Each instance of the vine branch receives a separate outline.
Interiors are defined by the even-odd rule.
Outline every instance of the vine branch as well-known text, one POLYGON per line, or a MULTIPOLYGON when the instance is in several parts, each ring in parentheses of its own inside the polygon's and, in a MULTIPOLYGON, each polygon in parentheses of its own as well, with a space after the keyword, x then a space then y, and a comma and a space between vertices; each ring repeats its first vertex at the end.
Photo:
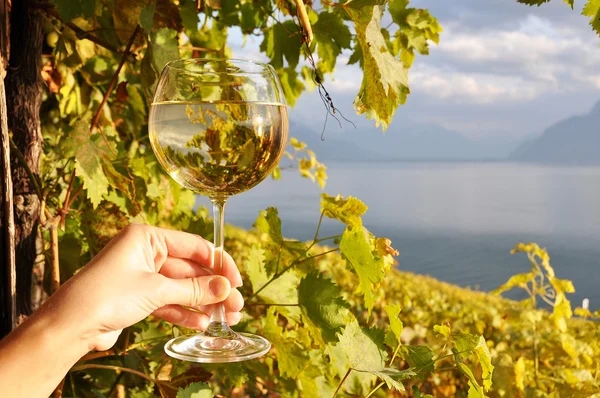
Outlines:
POLYGON ((153 378, 139 371, 125 367, 108 365, 94 364, 84 364, 75 366, 70 370, 74 372, 88 369, 94 369, 92 368, 101 369, 112 370, 116 372, 126 372, 134 374, 149 381, 158 384, 162 383, 158 380, 153 378))
MULTIPOLYGON (((250 296, 247 300, 248 302, 254 298, 268 286, 280 277, 287 271, 293 267, 302 263, 309 260, 331 253, 339 250, 339 248, 335 248, 306 258, 300 261, 299 262, 300 256, 289 265, 282 270, 278 273, 274 274, 273 277, 260 288, 250 296)), ((314 243, 306 250, 308 251, 314 244, 314 243)))
POLYGON ((352 370, 351 366, 347 371, 346 373, 339 384, 333 396, 333 398, 335 398, 340 390, 345 381, 350 374, 352 370))
MULTIPOLYGON (((100 105, 93 118, 90 127, 90 131, 92 131, 97 127, 103 108, 106 103, 108 98, 113 90, 121 70, 127 58, 131 51, 131 48, 135 39, 137 35, 140 31, 140 26, 138 25, 131 36, 117 68, 113 75, 106 92, 104 95, 100 105)), ((103 138, 107 140, 103 132, 101 131, 103 138)))
POLYGON ((40 7, 47 15, 61 22, 66 26, 75 32, 76 36, 81 39, 85 39, 90 41, 103 48, 115 53, 122 53, 122 51, 116 47, 100 38, 95 36, 90 32, 86 31, 78 26, 71 22, 63 22, 55 8, 40 7))

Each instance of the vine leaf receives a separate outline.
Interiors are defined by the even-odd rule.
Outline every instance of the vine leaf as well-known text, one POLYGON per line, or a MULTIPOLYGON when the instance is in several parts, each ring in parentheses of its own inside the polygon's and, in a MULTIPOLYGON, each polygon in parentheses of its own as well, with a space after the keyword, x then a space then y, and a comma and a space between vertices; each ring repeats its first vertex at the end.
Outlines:
POLYGON ((392 49, 395 55, 400 51, 400 58, 404 63, 407 68, 411 66, 415 58, 415 50, 421 54, 425 55, 429 54, 429 41, 439 44, 439 33, 443 31, 436 18, 431 15, 428 10, 424 9, 407 8, 408 1, 404 0, 395 0, 390 2, 388 9, 393 21, 400 27, 396 32, 392 49))
POLYGON ((318 15, 318 20, 313 26, 313 32, 318 43, 317 50, 319 58, 318 67, 321 72, 333 72, 336 62, 337 57, 341 54, 342 50, 351 48, 352 35, 349 29, 345 24, 339 13, 323 12, 318 15))
MULTIPOLYGON (((533 5, 539 6, 550 1, 551 0, 517 0, 517 2, 531 6, 535 6, 533 5)), ((574 5, 574 0, 563 0, 563 2, 570 6, 572 9, 574 5)))
POLYGON ((595 32, 600 35, 600 0, 589 0, 583 10, 582 14, 591 18, 590 24, 595 32))
POLYGON ((284 241, 281 230, 281 222, 278 216, 278 210, 272 206, 267 209, 260 212, 254 224, 255 229, 256 228, 265 235, 266 239, 263 239, 262 246, 264 250, 264 268, 266 272, 266 276, 272 276, 277 270, 277 266, 281 260, 281 256, 284 244, 284 241))
POLYGON ((482 373, 483 385, 485 391, 487 391, 491 388, 492 382, 492 378, 494 367, 492 364, 492 359, 491 354, 485 340, 483 336, 480 336, 479 342, 475 350, 475 354, 477 357, 482 369, 482 373))
POLYGON ((139 23, 142 28, 149 34, 151 33, 153 25, 153 20, 155 12, 156 4, 154 1, 150 1, 141 11, 139 17, 139 23))
POLYGON ((385 6, 361 5, 372 3, 368 1, 360 1, 361 8, 349 7, 345 9, 355 24, 357 39, 362 50, 363 64, 363 78, 359 92, 355 100, 354 105, 358 114, 366 113, 367 118, 375 120, 377 125, 381 124, 383 130, 385 131, 392 120, 393 115, 398 106, 405 103, 409 93, 408 82, 408 71, 404 64, 393 56, 389 50, 385 38, 382 33, 381 18, 385 6))
POLYGON ((95 0, 54 0, 54 4, 57 9, 60 16, 63 21, 67 22, 80 16, 86 19, 90 18, 94 15, 95 7, 95 0))
POLYGON ((360 200, 351 196, 344 198, 340 195, 334 197, 326 194, 321 194, 321 209, 325 216, 331 218, 336 219, 351 227, 358 227, 362 226, 362 222, 361 218, 367 210, 368 207, 360 200))
POLYGON ((451 331, 449 326, 447 325, 434 325, 433 329, 434 333, 439 334, 443 336, 447 339, 449 339, 451 335, 451 331))
MULTIPOLYGON (((284 273, 276 280, 271 283, 257 295, 267 304, 294 303, 298 296, 297 287, 299 283, 299 278, 295 272, 288 271, 284 273)), ((246 272, 252 285, 253 291, 257 291, 269 281, 269 276, 267 275, 265 263, 265 250, 256 244, 250 248, 247 259, 244 263, 246 272)), ((299 308, 295 307, 280 307, 281 314, 295 321, 300 321, 301 316, 301 312, 299 308)))
POLYGON ((365 304, 368 310, 369 316, 374 304, 375 298, 372 286, 378 283, 383 279, 386 265, 384 258, 375 258, 373 254, 368 231, 361 227, 348 227, 344 232, 340 244, 340 250, 351 268, 355 271, 359 279, 359 286, 356 292, 363 293, 365 304))
POLYGON ((340 296, 341 288, 330 280, 326 278, 321 274, 312 272, 300 281, 298 288, 298 302, 304 315, 312 326, 319 329, 322 337, 325 342, 333 342, 337 340, 336 334, 353 318, 348 310, 351 306, 340 296))
POLYGON ((276 69, 280 69, 284 67, 284 56, 290 68, 295 68, 298 64, 302 43, 298 36, 294 34, 298 29, 294 22, 289 19, 281 23, 274 23, 264 34, 264 38, 260 46, 260 50, 264 52, 270 58, 272 66, 276 69))
POLYGON ((199 22, 198 12, 196 9, 196 1, 187 1, 179 6, 180 10, 183 27, 190 30, 197 30, 199 22))
POLYGON ((462 360, 474 353, 482 369, 483 388, 486 392, 492 386, 492 378, 494 367, 492 364, 491 354, 483 336, 477 336, 459 331, 451 337, 455 345, 453 351, 455 354, 455 359, 459 368, 469 379, 473 385, 470 389, 469 394, 478 392, 481 388, 467 366, 462 363, 462 360), (468 373, 464 368, 468 369, 468 373))
MULTIPOLYGON (((201 383, 209 380, 212 375, 213 374, 198 366, 192 366, 183 373, 175 377, 169 383, 162 383, 158 385, 162 398, 175 398, 180 396, 180 391, 181 391, 193 383, 201 383)), ((191 395, 194 397, 197 395, 191 395)))
POLYGON ((277 317, 274 310, 270 309, 264 319, 264 323, 263 334, 273 345, 276 349, 275 351, 278 363, 279 370, 283 376, 293 378, 297 377, 301 373, 304 368, 310 361, 308 353, 296 339, 293 332, 285 331, 277 324, 277 317))
POLYGON ((429 374, 435 370, 435 367, 433 359, 434 353, 428 346, 412 345, 403 345, 401 348, 402 357, 409 363, 410 367, 415 369, 419 378, 422 380, 426 379, 429 374))
POLYGON ((89 128, 85 122, 79 121, 68 134, 68 138, 64 144, 65 153, 71 154, 75 157, 77 174, 83 181, 83 185, 86 190, 88 198, 95 209, 102 200, 104 195, 108 194, 109 182, 104 170, 103 166, 113 167, 108 160, 112 157, 111 152, 116 151, 116 145, 110 148, 100 134, 91 134, 89 128))
POLYGON ((161 72, 167 62, 178 59, 179 57, 177 31, 169 28, 162 28, 157 31, 152 33, 150 36, 150 42, 152 49, 152 63, 154 68, 157 73, 161 72))
POLYGON ((456 349, 460 352, 459 356, 464 359, 471 355, 471 354, 475 349, 478 345, 480 341, 480 336, 478 336, 459 331, 451 337, 453 342, 454 342, 456 349))
POLYGON ((196 382, 190 384, 184 388, 181 388, 178 390, 176 398, 212 398, 214 395, 212 390, 207 383, 201 382, 196 382))
POLYGON ((389 388, 394 388, 400 391, 405 391, 404 387, 401 381, 415 375, 412 370, 399 370, 393 367, 385 367, 386 354, 364 330, 360 328, 358 322, 354 321, 347 325, 342 334, 338 334, 339 340, 338 345, 347 357, 350 368, 354 371, 370 373, 379 377, 384 381, 389 388))
POLYGON ((492 293, 495 294, 500 294, 504 292, 508 291, 516 287, 522 287, 526 286, 526 284, 534 279, 536 275, 532 271, 527 273, 523 273, 514 275, 510 277, 506 283, 495 289, 492 293))
POLYGON ((281 230, 281 222, 278 216, 278 211, 275 207, 270 207, 265 210, 260 211, 259 215, 256 220, 254 226, 260 231, 265 234, 274 242, 279 244, 283 243, 283 238, 281 230))
POLYGON ((390 324, 388 334, 386 334, 386 343, 389 342, 388 346, 393 346, 393 340, 395 339, 396 345, 401 343, 400 335, 401 336, 403 329, 403 324, 399 317, 401 310, 401 306, 398 304, 394 304, 392 305, 388 305, 384 307, 384 311, 388 314, 390 324), (387 337, 391 334, 393 338, 387 337))

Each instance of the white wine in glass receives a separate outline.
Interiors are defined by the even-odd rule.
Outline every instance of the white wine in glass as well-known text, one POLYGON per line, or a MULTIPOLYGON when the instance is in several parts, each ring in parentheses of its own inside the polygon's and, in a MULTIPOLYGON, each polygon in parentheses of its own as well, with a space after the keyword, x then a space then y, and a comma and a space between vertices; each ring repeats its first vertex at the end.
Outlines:
MULTIPOLYGON (((250 189, 266 178, 278 164, 286 146, 288 127, 287 110, 282 89, 274 70, 269 65, 248 61, 228 59, 191 59, 170 62, 165 67, 159 80, 150 110, 149 134, 152 147, 161 165, 173 179, 186 188, 209 197, 213 205, 214 227, 214 271, 218 274, 222 273, 224 206, 228 197, 250 189)), ((165 350, 172 357, 189 361, 215 363, 244 361, 264 355, 270 348, 270 343, 262 337, 247 333, 236 333, 226 323, 223 304, 212 306, 210 313, 210 324, 205 332, 191 336, 180 336, 166 343, 165 350)))

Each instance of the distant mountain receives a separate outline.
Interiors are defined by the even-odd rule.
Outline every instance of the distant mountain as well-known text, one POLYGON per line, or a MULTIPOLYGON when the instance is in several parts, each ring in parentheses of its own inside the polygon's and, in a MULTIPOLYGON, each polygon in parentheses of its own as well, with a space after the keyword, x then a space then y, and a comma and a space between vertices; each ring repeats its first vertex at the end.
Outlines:
POLYGON ((321 134, 298 120, 290 120, 290 136, 294 136, 308 144, 309 148, 315 151, 318 157, 323 160, 478 160, 496 160, 505 159, 516 147, 518 143, 514 139, 493 137, 477 141, 471 140, 459 133, 437 125, 405 122, 399 127, 393 126, 389 128, 385 134, 370 124, 362 123, 355 128, 344 122, 343 129, 339 130, 331 124, 325 133, 323 142, 321 134))
POLYGON ((546 129, 540 137, 523 145, 510 155, 511 160, 545 163, 596 165, 600 164, 600 103, 599 101, 589 113, 581 116, 574 116, 561 121, 546 129))

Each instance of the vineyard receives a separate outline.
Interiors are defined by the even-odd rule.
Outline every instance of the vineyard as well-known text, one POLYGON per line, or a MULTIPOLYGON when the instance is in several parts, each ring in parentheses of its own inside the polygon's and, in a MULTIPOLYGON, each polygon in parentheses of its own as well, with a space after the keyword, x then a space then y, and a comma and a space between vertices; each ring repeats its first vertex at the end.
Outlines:
MULTIPOLYGON (((188 231, 212 240, 213 225, 206 209, 195 210, 195 194, 180 187, 163 172, 150 148, 147 119, 150 101, 160 71, 170 60, 195 57, 229 57, 228 33, 231 28, 260 40, 260 49, 279 75, 289 106, 305 91, 324 101, 323 117, 343 118, 323 83, 334 71, 339 54, 349 53, 349 63, 361 66, 364 75, 354 108, 386 129, 397 107, 406 102, 409 93, 408 72, 417 54, 426 55, 439 40, 442 27, 426 9, 412 8, 407 1, 352 0, 345 3, 320 2, 318 9, 307 1, 303 20, 298 19, 300 1, 140 0, 56 0, 52 2, 13 1, 11 62, 21 62, 18 67, 7 66, 8 133, 3 139, 10 148, 16 223, 17 314, 24 318, 95 255, 126 225, 136 222, 188 231)), ((515 255, 523 257, 523 271, 491 294, 458 288, 427 277, 402 272, 402 243, 371 235, 361 218, 368 209, 358 198, 322 195, 321 218, 314 220, 315 238, 305 243, 284 237, 276 208, 261 210, 251 231, 227 227, 225 249, 233 255, 244 277, 245 316, 235 330, 261 334, 271 341, 274 348, 261 360, 227 365, 197 365, 172 359, 163 352, 163 344, 174 336, 193 332, 151 317, 123 331, 116 345, 107 351, 89 353, 73 367, 54 396, 99 397, 297 397, 380 397, 384 396, 441 397, 580 397, 600 396, 600 313, 573 306, 567 296, 575 290, 570 281, 559 278, 566 270, 552 268, 549 253, 532 242, 515 245, 515 255), (344 228, 339 236, 321 236, 320 227, 323 218, 337 219, 344 228), (512 289, 523 289, 530 297, 521 303, 498 296, 512 289)), ((292 137, 286 162, 272 177, 283 178, 288 167, 326 188, 327 170, 312 149, 292 137)), ((584 11, 597 31, 600 1, 590 0, 584 11)), ((537 6, 546 1, 518 1, 537 6)))

